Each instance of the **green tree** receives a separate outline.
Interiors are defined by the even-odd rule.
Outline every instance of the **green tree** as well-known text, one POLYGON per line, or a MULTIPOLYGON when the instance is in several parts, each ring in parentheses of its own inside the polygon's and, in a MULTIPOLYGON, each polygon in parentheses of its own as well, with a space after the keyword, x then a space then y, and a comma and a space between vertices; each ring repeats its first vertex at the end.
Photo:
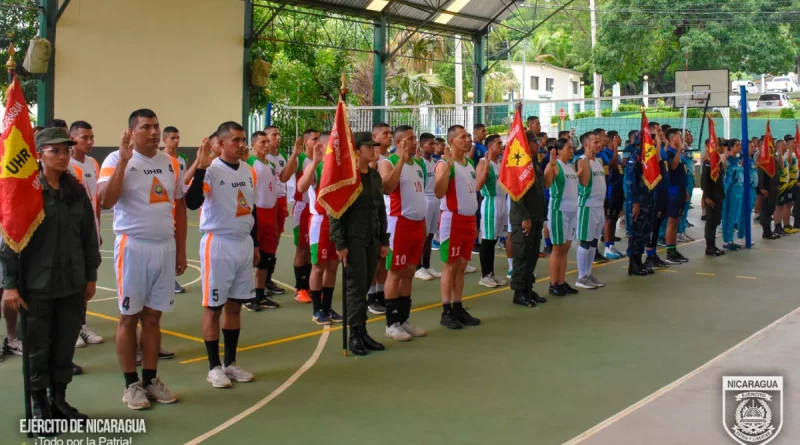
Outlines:
POLYGON ((716 0, 610 0, 601 7, 598 40, 593 59, 594 68, 603 74, 606 81, 628 83, 628 91, 635 90, 643 74, 648 74, 657 91, 671 91, 673 87, 674 71, 685 67, 687 52, 689 69, 728 69, 732 71, 761 72, 785 72, 792 69, 797 51, 789 35, 789 28, 784 15, 778 11, 774 0, 741 0, 734 2, 720 2, 716 0))
MULTIPOLYGON (((5 74, 5 65, 9 57, 8 52, 9 45, 13 43, 16 51, 15 60, 17 64, 16 72, 21 82, 24 96, 30 106, 36 103, 38 76, 26 72, 22 65, 30 40, 38 35, 38 12, 30 9, 16 8, 12 6, 0 8, 0 56, 0 64, 5 74)), ((31 0, 3 0, 4 4, 18 6, 35 6, 31 0)), ((4 73, 0 78, 0 98, 8 87, 8 78, 4 73)))

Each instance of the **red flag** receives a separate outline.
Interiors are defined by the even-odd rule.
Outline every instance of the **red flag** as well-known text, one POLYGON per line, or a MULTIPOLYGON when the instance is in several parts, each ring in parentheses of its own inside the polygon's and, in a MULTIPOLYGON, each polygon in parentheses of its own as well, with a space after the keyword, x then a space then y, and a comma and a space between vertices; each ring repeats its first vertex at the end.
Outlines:
POLYGON ((766 174, 773 178, 776 173, 776 168, 774 158, 775 144, 771 132, 769 119, 766 126, 766 131, 757 162, 757 166, 762 169, 763 169, 766 174))
POLYGON ((42 193, 39 178, 39 172, 32 128, 27 107, 18 78, 15 75, 6 95, 8 99, 2 124, 2 133, 0 142, 0 231, 6 244, 16 252, 20 252, 28 243, 32 235, 44 218, 42 193))
POLYGON ((649 124, 645 112, 642 110, 642 117, 641 144, 641 149, 643 177, 644 182, 650 190, 653 190, 662 178, 656 148, 649 132, 649 124))
POLYGON ((525 128, 522 124, 520 112, 521 105, 518 105, 507 139, 507 148, 504 152, 500 168, 499 181, 500 185, 508 194, 512 200, 519 201, 535 182, 534 168, 525 128))
POLYGON ((711 178, 714 182, 718 181, 720 169, 720 154, 718 150, 718 142, 716 134, 714 121, 709 116, 709 141, 708 154, 710 165, 710 174, 711 178))
POLYGON ((796 131, 795 136, 796 146, 795 153, 799 160, 800 158, 800 125, 796 124, 796 131))
POLYGON ((354 142, 345 105, 340 98, 335 115, 334 122, 323 159, 323 164, 317 197, 317 201, 333 218, 340 218, 362 191, 361 178, 357 166, 354 142))

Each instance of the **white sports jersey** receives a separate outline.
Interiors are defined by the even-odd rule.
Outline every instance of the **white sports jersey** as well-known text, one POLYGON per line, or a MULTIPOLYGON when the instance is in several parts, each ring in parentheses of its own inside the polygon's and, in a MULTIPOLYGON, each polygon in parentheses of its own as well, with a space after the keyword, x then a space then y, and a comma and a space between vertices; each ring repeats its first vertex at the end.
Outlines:
POLYGON ((437 161, 434 159, 427 160, 423 157, 421 160, 425 168, 425 172, 426 176, 424 186, 425 184, 425 196, 429 198, 435 198, 435 194, 434 190, 435 186, 435 166, 437 161))
MULTIPOLYGON (((465 216, 474 216, 478 208, 478 203, 476 195, 476 176, 472 160, 465 158, 464 164, 454 161, 450 171, 448 187, 445 197, 441 201, 440 209, 443 211, 448 211, 465 216)), ((440 163, 447 163, 441 159, 440 163)))
POLYGON ((601 162, 597 158, 589 161, 591 173, 587 186, 579 185, 579 207, 603 207, 607 190, 606 185, 604 168, 601 162))
POLYGON ((481 195, 485 197, 495 197, 505 199, 507 194, 501 185, 499 179, 500 167, 498 162, 490 161, 488 177, 481 191, 481 195))
MULTIPOLYGON (((422 165, 422 161, 412 158, 411 163, 403 166, 399 182, 394 191, 388 195, 387 215, 392 216, 402 216, 408 219, 416 221, 425 220, 426 204, 424 189, 425 175, 425 170, 422 165)), ((380 162, 388 162, 394 167, 400 159, 397 155, 391 155, 386 160, 380 162)))
POLYGON ((205 174, 203 187, 205 198, 202 208, 200 224, 200 231, 222 237, 233 239, 244 239, 250 236, 254 221, 252 214, 253 209, 252 205, 258 200, 257 185, 257 177, 254 169, 244 162, 239 161, 239 168, 235 170, 224 163, 221 159, 217 158, 211 164, 205 174))
POLYGON ((309 208, 311 214, 314 215, 324 216, 327 217, 327 212, 322 206, 318 204, 317 197, 317 191, 318 183, 322 174, 323 164, 321 161, 317 166, 311 173, 314 177, 311 185, 308 190, 309 202, 311 204, 309 208))
MULTIPOLYGON (((312 159, 308 157, 305 153, 301 153, 297 160, 297 170, 294 176, 295 176, 296 182, 300 180, 304 173, 306 166, 312 164, 312 159)), ((308 191, 301 194, 295 189, 294 196, 294 201, 296 202, 301 201, 306 203, 310 202, 309 199, 308 191)))
POLYGON ((276 185, 280 182, 277 176, 277 168, 268 158, 266 162, 262 161, 255 156, 251 156, 247 162, 254 170, 258 188, 255 204, 258 208, 270 209, 275 207, 278 198, 276 185))
MULTIPOLYGON (((268 154, 267 159, 274 164, 277 176, 278 175, 279 177, 288 162, 288 160, 285 154, 279 151, 277 155, 268 154)), ((287 185, 279 180, 277 180, 276 183, 277 197, 283 197, 287 196, 287 185)))
POLYGON ((97 187, 100 168, 96 160, 89 156, 85 156, 85 160, 82 163, 73 158, 70 158, 68 169, 86 189, 87 193, 91 200, 94 211, 97 212, 98 198, 97 187))
MULTIPOLYGON (((121 195, 114 208, 114 219, 113 228, 116 235, 127 235, 133 238, 152 241, 165 241, 174 237, 174 201, 184 197, 179 176, 179 164, 177 160, 159 150, 151 159, 134 150, 132 157, 127 163, 121 195)), ((119 162, 119 151, 113 151, 103 162, 97 184, 109 182, 119 162)))
POLYGON ((557 169, 555 177, 550 187, 550 209, 565 212, 573 212, 577 211, 578 191, 578 179, 577 174, 571 164, 566 164, 559 160, 557 162, 557 169))

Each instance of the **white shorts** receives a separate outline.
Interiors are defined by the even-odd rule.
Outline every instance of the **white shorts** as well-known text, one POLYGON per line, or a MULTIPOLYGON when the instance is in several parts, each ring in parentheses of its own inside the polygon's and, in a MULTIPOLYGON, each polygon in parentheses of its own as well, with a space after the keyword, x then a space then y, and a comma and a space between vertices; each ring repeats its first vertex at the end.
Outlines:
POLYGON ((202 301, 203 307, 222 307, 228 299, 236 300, 242 303, 255 298, 255 284, 253 270, 253 264, 254 248, 252 239, 249 237, 242 240, 238 240, 216 236, 206 233, 201 240, 200 248, 202 287, 202 301))
POLYGON ((135 315, 142 311, 144 307, 163 312, 170 312, 174 304, 174 295, 176 272, 176 247, 174 239, 158 242, 138 240, 126 235, 118 235, 115 240, 114 253, 114 261, 119 310, 122 315, 135 315))
POLYGON ((506 224, 509 222, 506 199, 501 197, 484 197, 480 205, 481 218, 480 225, 480 235, 481 239, 492 240, 496 239, 507 232, 506 224))
POLYGON ((426 220, 427 234, 438 234, 438 230, 440 217, 441 213, 440 204, 441 206, 441 200, 435 197, 426 197, 426 220))
POLYGON ((548 216, 547 226, 551 236, 552 243, 555 245, 561 245, 576 238, 577 220, 577 211, 566 212, 550 209, 548 216))
POLYGON ((605 220, 604 207, 579 207, 578 216, 578 233, 577 240, 582 241, 591 241, 600 239, 603 231, 605 220))

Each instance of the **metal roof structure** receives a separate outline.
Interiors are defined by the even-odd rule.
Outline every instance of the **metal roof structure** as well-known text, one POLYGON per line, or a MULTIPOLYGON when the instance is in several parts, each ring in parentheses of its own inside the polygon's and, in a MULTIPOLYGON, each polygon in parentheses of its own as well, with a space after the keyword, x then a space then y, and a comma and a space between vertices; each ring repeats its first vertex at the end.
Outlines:
POLYGON ((389 22, 456 34, 471 35, 479 31, 486 31, 490 25, 500 25, 503 20, 507 18, 518 5, 523 4, 525 0, 284 0, 279 3, 348 15, 361 18, 378 20, 384 18, 389 22))

